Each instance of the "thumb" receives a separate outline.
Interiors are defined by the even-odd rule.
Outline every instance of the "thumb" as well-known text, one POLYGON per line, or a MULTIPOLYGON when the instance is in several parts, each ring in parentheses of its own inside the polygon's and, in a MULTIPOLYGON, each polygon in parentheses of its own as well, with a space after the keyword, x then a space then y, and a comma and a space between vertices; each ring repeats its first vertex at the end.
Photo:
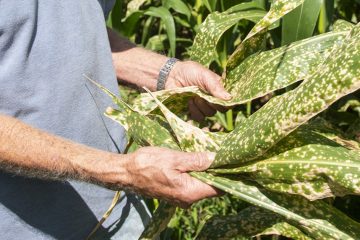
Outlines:
POLYGON ((184 157, 180 162, 180 164, 178 164, 178 167, 181 172, 200 171, 204 171, 210 167, 215 158, 215 153, 209 152, 200 152, 196 153, 185 153, 184 157))
POLYGON ((209 93, 215 97, 225 100, 229 100, 232 98, 231 94, 226 91, 221 82, 221 80, 220 76, 218 76, 214 72, 208 81, 206 81, 206 89, 209 93))

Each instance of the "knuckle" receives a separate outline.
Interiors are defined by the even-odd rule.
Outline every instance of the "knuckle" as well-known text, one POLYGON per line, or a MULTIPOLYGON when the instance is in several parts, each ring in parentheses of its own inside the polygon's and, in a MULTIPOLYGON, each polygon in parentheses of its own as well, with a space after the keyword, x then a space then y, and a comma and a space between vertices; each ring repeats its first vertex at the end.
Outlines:
POLYGON ((177 177, 173 178, 172 182, 174 186, 178 188, 181 187, 182 187, 183 183, 181 178, 180 177, 177 177))
POLYGON ((179 189, 180 194, 182 191, 183 186, 184 188, 184 183, 182 177, 180 176, 176 176, 174 177, 173 177, 171 181, 172 181, 172 185, 176 188, 179 189))

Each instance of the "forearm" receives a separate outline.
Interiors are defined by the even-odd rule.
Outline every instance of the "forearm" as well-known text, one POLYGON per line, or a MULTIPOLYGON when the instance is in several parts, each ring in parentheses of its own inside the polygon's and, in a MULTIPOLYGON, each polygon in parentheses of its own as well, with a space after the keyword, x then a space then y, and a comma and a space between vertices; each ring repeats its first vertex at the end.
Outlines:
POLYGON ((122 189, 128 190, 154 197, 163 198, 175 203, 189 204, 202 198, 217 195, 217 191, 211 187, 191 177, 185 172, 192 171, 204 171, 211 163, 204 154, 196 153, 184 153, 161 148, 142 148, 134 153, 122 155, 98 150, 57 137, 31 127, 18 120, 0 114, 0 170, 13 172, 19 175, 56 180, 75 179, 99 184, 115 190, 122 189))
POLYGON ((148 88, 153 91, 156 90, 156 85, 159 72, 161 68, 167 61, 168 57, 158 54, 137 46, 130 42, 126 39, 121 37, 111 30, 109 28, 108 32, 112 53, 113 62, 118 79, 122 80, 140 87, 146 86, 148 88))
POLYGON ((3 170, 13 172, 17 174, 40 178, 64 180, 69 178, 99 183, 105 185, 118 185, 116 186, 126 185, 126 170, 121 164, 122 158, 126 158, 126 156, 98 150, 57 137, 31 127, 13 118, 2 115, 0 115, 0 168, 3 170))

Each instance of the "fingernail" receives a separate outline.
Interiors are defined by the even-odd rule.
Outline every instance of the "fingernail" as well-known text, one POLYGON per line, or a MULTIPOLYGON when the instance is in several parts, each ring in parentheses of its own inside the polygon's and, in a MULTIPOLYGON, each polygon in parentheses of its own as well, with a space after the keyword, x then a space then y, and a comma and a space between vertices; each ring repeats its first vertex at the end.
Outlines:
POLYGON ((232 99, 232 95, 231 94, 226 92, 226 93, 223 94, 223 98, 226 100, 228 100, 232 99))
POLYGON ((215 159, 216 153, 212 152, 207 152, 207 157, 209 160, 214 161, 215 159))

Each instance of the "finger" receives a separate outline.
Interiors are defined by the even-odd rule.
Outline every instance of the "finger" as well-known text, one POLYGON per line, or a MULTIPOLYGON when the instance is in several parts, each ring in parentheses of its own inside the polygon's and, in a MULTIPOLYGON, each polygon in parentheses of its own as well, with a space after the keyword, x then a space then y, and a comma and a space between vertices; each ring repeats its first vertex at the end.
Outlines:
POLYGON ((217 111, 213 108, 211 106, 207 101, 199 97, 195 97, 194 100, 194 102, 197 107, 199 111, 201 111, 204 116, 213 116, 216 112, 217 111))
POLYGON ((208 74, 208 78, 206 82, 205 80, 205 90, 215 97, 225 100, 229 100, 232 98, 231 94, 226 91, 221 82, 221 77, 216 74, 211 72, 211 73, 208 74))
POLYGON ((199 122, 203 121, 205 118, 204 114, 200 111, 199 110, 195 103, 194 104, 194 100, 193 98, 189 100, 189 107, 190 117, 191 119, 196 121, 199 122))
POLYGON ((204 171, 208 169, 211 165, 215 158, 215 153, 207 152, 195 152, 191 153, 182 153, 177 160, 178 160, 177 165, 177 169, 182 172, 199 171, 204 171))
POLYGON ((195 178, 194 178, 187 174, 186 178, 188 178, 187 183, 187 189, 184 194, 190 198, 185 202, 192 203, 198 201, 202 199, 207 198, 219 196, 220 196, 224 193, 222 191, 195 178))

